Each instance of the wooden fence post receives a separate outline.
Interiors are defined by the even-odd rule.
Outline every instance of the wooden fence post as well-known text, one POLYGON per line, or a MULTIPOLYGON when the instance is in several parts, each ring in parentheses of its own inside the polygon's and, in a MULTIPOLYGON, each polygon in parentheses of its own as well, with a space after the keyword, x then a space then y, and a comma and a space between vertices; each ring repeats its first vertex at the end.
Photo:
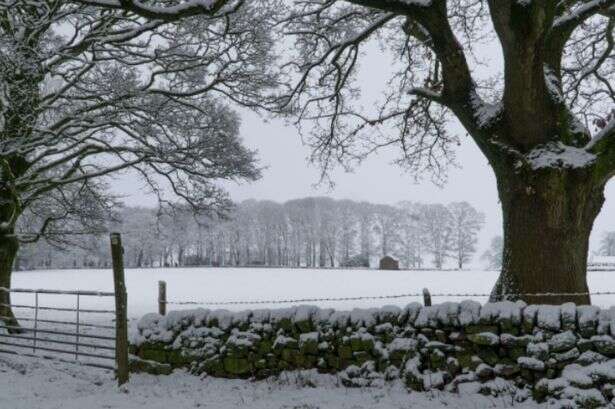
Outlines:
POLYGON ((431 296, 429 290, 426 288, 424 288, 423 291, 424 305, 426 306, 430 306, 432 305, 431 296))
POLYGON ((122 385, 128 382, 129 378, 128 339, 127 316, 127 296, 124 273, 123 250, 120 233, 111 233, 110 237, 115 293, 116 325, 116 357, 118 385, 122 385))
POLYGON ((158 308, 159 314, 163 316, 166 315, 166 307, 167 303, 166 292, 166 281, 159 281, 158 284, 158 308))

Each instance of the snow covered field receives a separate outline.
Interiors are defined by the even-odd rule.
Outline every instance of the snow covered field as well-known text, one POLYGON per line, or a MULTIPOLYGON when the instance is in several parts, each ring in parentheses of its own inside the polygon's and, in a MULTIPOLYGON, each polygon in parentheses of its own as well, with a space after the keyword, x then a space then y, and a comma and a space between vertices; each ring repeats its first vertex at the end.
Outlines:
MULTIPOLYGON (((137 318, 146 313, 157 311, 157 284, 159 280, 167 281, 167 296, 170 301, 210 301, 275 300, 312 298, 372 296, 420 293, 425 286, 433 293, 489 293, 497 277, 497 273, 492 271, 404 271, 293 269, 271 268, 172 268, 168 269, 126 269, 129 312, 130 318, 137 318)), ((13 286, 20 288, 68 289, 113 291, 112 274, 110 270, 53 270, 42 271, 16 272, 13 277, 13 286)), ((394 299, 349 301, 340 302, 328 301, 309 303, 314 305, 344 309, 361 308, 391 304, 403 306, 412 301, 422 301, 419 296, 394 299)), ((589 272, 589 283, 591 291, 604 291, 615 290, 615 271, 589 272)), ((46 304, 74 306, 74 297, 45 295, 40 297, 41 306, 46 304)), ((113 299, 93 299, 83 298, 80 307, 113 307, 113 299)), ((276 308, 273 304, 261 305, 204 306, 208 308, 225 308, 231 310, 258 308, 276 308)), ((604 307, 615 305, 615 296, 593 296, 594 304, 604 307)), ((472 298, 482 302, 486 302, 486 297, 433 297, 434 303, 472 298)), ((13 303, 32 303, 33 296, 15 294, 13 303)), ((169 310, 196 307, 169 305, 169 310)))
POLYGON ((101 370, 54 362, 0 355, 0 409, 103 409, 131 409, 146 408, 150 409, 187 408, 230 409, 248 408, 253 409, 439 409, 519 408, 528 409, 545 407, 531 402, 515 403, 511 396, 493 398, 471 393, 452 394, 443 392, 410 393, 400 385, 392 385, 384 388, 348 389, 337 385, 337 380, 334 376, 318 375, 312 372, 283 374, 279 379, 256 382, 207 378, 203 379, 178 371, 169 376, 132 375, 130 383, 124 389, 117 388, 111 374, 101 370))

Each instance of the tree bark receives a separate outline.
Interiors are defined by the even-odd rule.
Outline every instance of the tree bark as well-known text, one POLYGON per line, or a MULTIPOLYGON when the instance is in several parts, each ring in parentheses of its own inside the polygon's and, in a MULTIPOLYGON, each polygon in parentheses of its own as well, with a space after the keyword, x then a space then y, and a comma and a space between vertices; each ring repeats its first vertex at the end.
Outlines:
POLYGON ((511 172, 498 176, 498 188, 504 216, 504 249, 502 270, 491 296, 491 301, 520 299, 533 304, 559 304, 572 301, 578 305, 591 303, 586 277, 589 238, 593 224, 604 202, 604 187, 592 180, 592 174, 586 170, 552 169, 541 169, 522 175, 511 172), (537 296, 527 294, 559 293, 559 295, 545 295, 537 296))
MULTIPOLYGON (((0 236, 0 287, 10 289, 11 287, 11 277, 13 268, 13 264, 19 248, 19 243, 16 237, 8 236, 0 236)), ((11 307, 10 308, 11 300, 10 293, 4 291, 0 291, 0 318, 7 326, 14 327, 18 327, 19 326, 11 307)), ((22 332, 18 329, 14 329, 8 328, 9 333, 17 333, 22 332)))

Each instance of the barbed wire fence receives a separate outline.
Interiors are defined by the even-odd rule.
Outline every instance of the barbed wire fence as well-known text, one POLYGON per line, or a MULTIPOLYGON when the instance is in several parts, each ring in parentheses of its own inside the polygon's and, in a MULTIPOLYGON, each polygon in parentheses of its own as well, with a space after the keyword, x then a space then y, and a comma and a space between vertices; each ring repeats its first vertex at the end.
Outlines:
MULTIPOLYGON (((491 293, 467 293, 441 292, 431 293, 426 287, 420 292, 386 295, 363 296, 345 297, 317 297, 282 299, 254 300, 235 300, 231 301, 217 300, 167 300, 167 283, 164 281, 159 281, 158 286, 158 296, 159 314, 166 315, 167 306, 173 305, 176 306, 238 306, 261 305, 297 305, 309 303, 347 302, 358 301, 377 301, 422 298, 424 306, 432 306, 432 298, 443 298, 447 299, 456 298, 472 299, 481 298, 491 298, 491 293)), ((512 300, 519 299, 526 297, 550 297, 599 296, 611 296, 615 295, 615 291, 596 291, 594 292, 582 292, 560 293, 553 292, 533 293, 520 293, 499 295, 503 299, 508 299, 512 300)))

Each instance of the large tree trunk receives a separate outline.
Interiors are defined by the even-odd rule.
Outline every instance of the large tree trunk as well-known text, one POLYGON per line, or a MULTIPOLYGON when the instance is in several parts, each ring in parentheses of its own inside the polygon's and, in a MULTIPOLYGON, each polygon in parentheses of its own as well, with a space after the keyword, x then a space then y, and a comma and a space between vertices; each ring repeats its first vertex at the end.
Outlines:
POLYGON ((571 302, 578 304, 590 304, 586 276, 589 238, 594 221, 598 214, 604 201, 603 186, 598 186, 584 170, 542 169, 527 175, 519 175, 512 172, 498 176, 498 185, 504 218, 504 246, 502 271, 491 296, 492 301, 507 299, 521 299, 529 303, 556 304, 571 302), (530 294, 556 293, 560 295, 535 296, 530 294))
MULTIPOLYGON (((19 243, 16 237, 0 236, 0 287, 10 289, 11 287, 11 279, 13 264, 19 248, 19 243)), ((0 320, 4 322, 6 326, 13 327, 18 327, 19 325, 10 306, 11 302, 10 292, 0 291, 0 320)), ((21 332, 19 329, 10 328, 7 330, 11 333, 21 332)))

